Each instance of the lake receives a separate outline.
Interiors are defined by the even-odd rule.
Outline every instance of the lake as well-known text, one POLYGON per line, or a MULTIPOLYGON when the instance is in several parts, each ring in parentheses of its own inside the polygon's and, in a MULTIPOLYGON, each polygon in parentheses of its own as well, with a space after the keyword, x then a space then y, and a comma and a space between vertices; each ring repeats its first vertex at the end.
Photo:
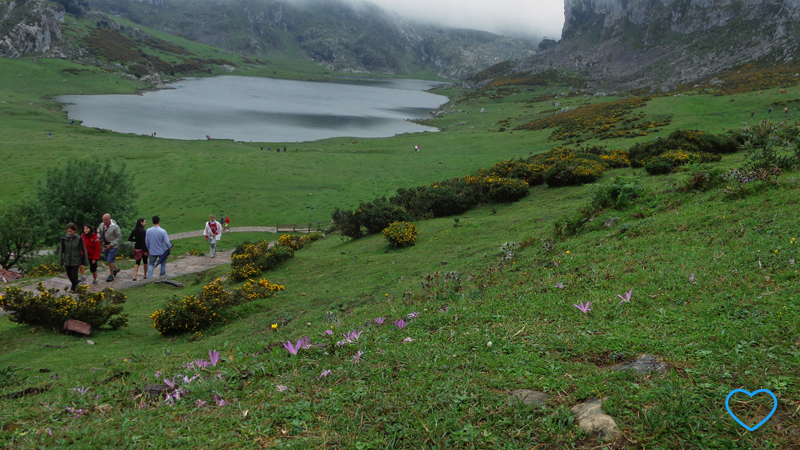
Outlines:
POLYGON ((145 92, 141 95, 70 95, 57 97, 67 111, 69 119, 82 121, 82 125, 126 133, 149 135, 155 132, 158 138, 193 140, 206 138, 256 142, 299 142, 346 136, 367 138, 388 137, 398 134, 438 130, 413 123, 407 120, 429 118, 429 113, 448 101, 447 97, 424 92, 442 83, 420 80, 397 79, 379 80, 339 80, 332 82, 313 82, 237 76, 219 76, 207 78, 190 78, 171 84, 172 89, 145 92))

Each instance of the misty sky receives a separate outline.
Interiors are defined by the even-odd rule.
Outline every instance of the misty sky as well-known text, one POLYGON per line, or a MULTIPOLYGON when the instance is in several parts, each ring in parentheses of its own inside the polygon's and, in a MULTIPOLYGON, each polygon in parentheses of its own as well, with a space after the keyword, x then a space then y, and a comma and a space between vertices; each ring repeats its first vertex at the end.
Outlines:
POLYGON ((388 10, 393 10, 405 18, 422 20, 452 27, 469 28, 516 36, 539 37, 545 36, 556 40, 560 39, 564 18, 564 0, 385 0, 368 0, 388 10))

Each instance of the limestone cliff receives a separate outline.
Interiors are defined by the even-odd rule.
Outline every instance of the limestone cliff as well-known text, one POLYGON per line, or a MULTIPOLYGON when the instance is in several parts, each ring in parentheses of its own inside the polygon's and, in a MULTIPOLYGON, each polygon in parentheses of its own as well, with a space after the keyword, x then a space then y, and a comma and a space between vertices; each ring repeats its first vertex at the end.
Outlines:
POLYGON ((800 35, 800 0, 565 0, 565 22, 561 41, 559 45, 527 60, 517 68, 522 72, 539 72, 552 68, 562 68, 572 70, 597 81, 597 85, 613 86, 617 89, 629 89, 650 86, 667 91, 679 83, 687 83, 752 61, 791 63, 800 57, 798 42, 800 35))
POLYGON ((64 19, 65 13, 62 7, 44 1, 24 0, 13 0, 5 3, 4 7, 0 5, 0 57, 17 58, 28 53, 45 53, 51 51, 61 39, 61 23, 64 19))

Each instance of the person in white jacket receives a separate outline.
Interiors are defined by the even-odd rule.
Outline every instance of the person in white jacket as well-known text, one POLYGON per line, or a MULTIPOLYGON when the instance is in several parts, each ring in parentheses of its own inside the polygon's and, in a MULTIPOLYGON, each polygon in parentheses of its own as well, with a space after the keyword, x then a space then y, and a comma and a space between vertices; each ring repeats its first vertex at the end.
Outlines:
POLYGON ((212 213, 209 218, 210 219, 205 225, 204 235, 208 242, 210 246, 209 257, 214 258, 216 251, 216 243, 220 240, 222 231, 222 225, 216 221, 215 217, 212 213))

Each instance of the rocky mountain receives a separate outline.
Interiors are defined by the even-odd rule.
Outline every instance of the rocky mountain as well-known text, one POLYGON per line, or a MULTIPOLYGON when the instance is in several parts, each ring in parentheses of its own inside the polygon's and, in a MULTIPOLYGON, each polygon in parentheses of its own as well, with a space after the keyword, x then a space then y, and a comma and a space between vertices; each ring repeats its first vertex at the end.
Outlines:
POLYGON ((527 58, 537 52, 537 43, 473 30, 447 29, 411 23, 370 3, 360 4, 339 0, 87 0, 90 6, 104 12, 117 15, 142 25, 247 56, 313 60, 327 65, 330 70, 350 72, 375 72, 393 74, 431 71, 443 77, 461 79, 501 61, 527 58))
POLYGON ((18 58, 22 55, 32 53, 43 53, 51 51, 61 39, 61 23, 64 19, 65 11, 63 7, 59 7, 45 2, 31 2, 16 0, 11 0, 0 6, 0 57, 18 58))
POLYGON ((519 73, 541 73, 551 69, 566 69, 593 80, 595 85, 618 90, 628 90, 646 87, 664 91, 752 62, 764 63, 796 64, 800 55, 800 0, 565 0, 565 22, 561 41, 556 45, 518 64, 515 71, 519 73))

